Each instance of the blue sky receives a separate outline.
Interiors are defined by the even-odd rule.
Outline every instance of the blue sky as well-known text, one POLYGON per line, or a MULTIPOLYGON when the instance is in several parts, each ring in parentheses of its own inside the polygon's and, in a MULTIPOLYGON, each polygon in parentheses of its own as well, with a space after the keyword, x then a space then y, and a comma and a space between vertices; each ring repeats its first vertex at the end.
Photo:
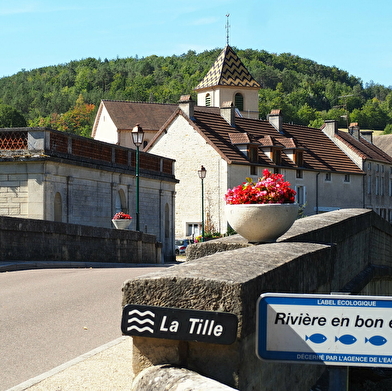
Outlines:
POLYGON ((242 0, 144 0, 140 1, 128 0, 96 1, 86 0, 19 0, 15 2, 0 0, 0 36, 1 48, 0 77, 12 75, 23 69, 29 70, 41 67, 62 64, 89 57, 108 59, 155 55, 164 56, 179 55, 193 49, 198 53, 206 50, 225 47, 226 41, 226 14, 230 14, 230 45, 242 49, 250 48, 275 53, 290 53, 330 66, 336 66, 361 79, 365 84, 371 81, 388 86, 392 85, 392 30, 391 26, 392 4, 391 0, 375 0, 371 3, 348 0, 309 1, 303 0, 242 0))

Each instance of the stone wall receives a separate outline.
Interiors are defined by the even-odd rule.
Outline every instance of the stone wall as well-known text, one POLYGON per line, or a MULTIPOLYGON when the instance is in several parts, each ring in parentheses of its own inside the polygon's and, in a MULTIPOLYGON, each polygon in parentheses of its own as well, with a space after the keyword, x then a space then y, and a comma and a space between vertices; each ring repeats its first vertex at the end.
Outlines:
MULTIPOLYGON (((297 220, 289 231, 276 243, 249 246, 244 240, 237 236, 190 246, 187 250, 187 257, 197 254, 192 260, 164 271, 126 281, 123 288, 123 304, 136 304, 187 309, 228 312, 237 315, 239 322, 236 342, 231 345, 222 345, 141 337, 134 336, 134 370, 136 374, 153 365, 166 364, 179 365, 241 390, 305 390, 311 387, 325 369, 324 365, 285 364, 262 361, 257 358, 255 352, 256 303, 261 293, 309 293, 328 294, 332 292, 344 292, 360 293, 373 284, 373 279, 390 280, 392 275, 392 227, 371 210, 357 209, 346 209, 297 220), (230 246, 240 248, 230 250, 230 246)), ((392 294, 392 291, 381 291, 377 294, 392 294)), ((381 286, 389 288, 391 284, 381 286)), ((366 294, 375 294, 370 290, 366 294)))
POLYGON ((130 263, 161 263, 161 243, 157 242, 155 236, 136 231, 111 229, 56 222, 0 216, 0 261, 49 261, 54 262, 58 261, 81 262, 130 263))
MULTIPOLYGON (((136 200, 137 185, 136 180, 136 154, 135 150, 45 128, 14 128, 0 130, 0 215, 86 225, 94 227, 112 228, 111 218, 116 212, 123 211, 134 217, 131 227, 135 228, 136 200)), ((175 188, 177 181, 174 175, 174 160, 140 151, 139 193, 140 205, 140 231, 154 235, 162 244, 162 252, 166 261, 172 261, 174 257, 174 232, 175 188)))

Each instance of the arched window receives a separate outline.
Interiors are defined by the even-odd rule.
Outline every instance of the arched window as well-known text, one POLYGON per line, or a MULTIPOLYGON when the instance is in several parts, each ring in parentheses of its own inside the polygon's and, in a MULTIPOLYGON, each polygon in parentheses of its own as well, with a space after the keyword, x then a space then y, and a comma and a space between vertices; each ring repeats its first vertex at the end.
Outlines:
POLYGON ((121 189, 117 192, 116 196, 115 205, 115 213, 119 212, 123 212, 127 213, 128 212, 126 204, 126 199, 124 191, 121 189))
POLYGON ((61 222, 62 222, 62 198, 60 193, 58 191, 55 195, 54 200, 54 221, 61 222))
POLYGON ((243 111, 244 110, 243 99, 243 95, 239 93, 236 93, 235 96, 235 106, 239 111, 243 111))
POLYGON ((211 96, 208 92, 205 97, 205 105, 206 107, 210 107, 211 105, 211 96))

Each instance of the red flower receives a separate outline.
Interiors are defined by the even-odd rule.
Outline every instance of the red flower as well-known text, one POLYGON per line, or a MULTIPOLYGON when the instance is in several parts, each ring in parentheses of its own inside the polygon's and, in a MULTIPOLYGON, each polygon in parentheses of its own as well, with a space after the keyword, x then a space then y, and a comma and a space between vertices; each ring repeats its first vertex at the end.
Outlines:
POLYGON ((284 180, 282 174, 273 174, 266 169, 263 172, 263 177, 259 179, 256 183, 249 178, 246 179, 247 181, 231 189, 228 189, 225 195, 225 200, 227 204, 271 204, 294 203, 296 192, 290 188, 290 183, 284 180))
POLYGON ((120 212, 116 213, 113 217, 114 220, 123 219, 132 219, 132 217, 128 214, 123 213, 125 212, 120 212))

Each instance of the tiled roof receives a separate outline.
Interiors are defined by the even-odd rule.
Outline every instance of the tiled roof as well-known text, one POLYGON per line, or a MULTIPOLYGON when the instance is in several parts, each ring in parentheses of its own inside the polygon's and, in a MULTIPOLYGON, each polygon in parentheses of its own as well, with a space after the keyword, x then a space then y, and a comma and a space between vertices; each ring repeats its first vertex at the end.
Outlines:
POLYGON ((195 90, 217 86, 226 86, 249 87, 260 88, 259 84, 251 75, 237 55, 228 44, 222 51, 212 67, 208 72, 204 78, 198 85, 195 90))
POLYGON ((362 137, 361 136, 359 140, 349 134, 348 132, 338 131, 337 136, 363 159, 369 159, 387 163, 392 164, 392 157, 382 150, 362 137))
POLYGON ((247 133, 230 133, 229 136, 232 144, 236 145, 237 144, 248 144, 251 142, 247 133))
MULTIPOLYGON (((200 111, 195 108, 195 117, 194 124, 200 132, 225 160, 230 163, 243 164, 249 164, 249 160, 239 150, 232 142, 240 134, 246 133, 251 140, 259 140, 264 138, 265 141, 272 142, 275 137, 283 146, 282 135, 267 121, 242 118, 236 118, 236 128, 231 127, 219 114, 217 114, 200 111)), ((350 173, 363 173, 363 171, 354 164, 320 129, 310 128, 303 126, 288 124, 283 124, 283 132, 289 139, 292 138, 296 146, 303 149, 304 168, 325 171, 334 171, 350 173)), ((283 149, 282 156, 282 166, 296 168, 295 163, 286 156, 283 149)), ((259 164, 274 165, 271 161, 259 148, 259 164)))
POLYGON ((392 156, 392 134, 387 134, 389 135, 377 135, 373 136, 373 141, 374 145, 375 145, 390 156, 392 156))
POLYGON ((122 130, 131 130, 138 122, 142 126, 143 130, 147 131, 151 130, 155 131, 159 130, 170 116, 172 114, 178 109, 178 105, 174 104, 166 104, 148 103, 123 101, 102 100, 102 103, 106 108, 117 129, 122 130))

